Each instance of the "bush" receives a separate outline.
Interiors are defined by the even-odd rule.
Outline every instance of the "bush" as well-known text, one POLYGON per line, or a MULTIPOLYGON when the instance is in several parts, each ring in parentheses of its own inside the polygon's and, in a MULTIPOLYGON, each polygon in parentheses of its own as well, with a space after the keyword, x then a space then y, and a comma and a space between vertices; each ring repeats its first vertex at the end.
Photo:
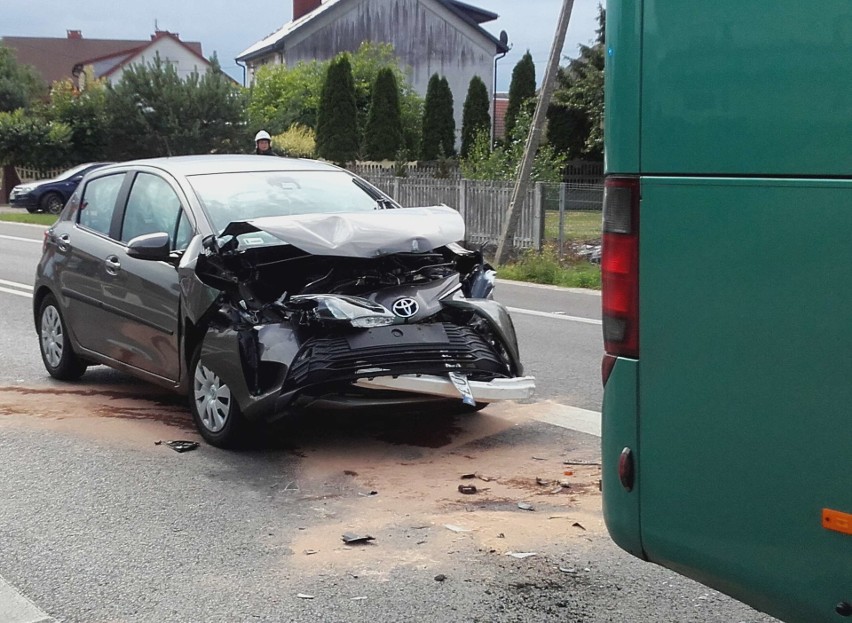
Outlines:
POLYGON ((312 158, 316 157, 316 137, 315 133, 311 128, 297 124, 293 124, 288 130, 273 137, 273 148, 282 155, 293 157, 312 158))
POLYGON ((569 287, 601 289, 600 267, 584 260, 573 256, 565 257, 560 261, 555 246, 547 244, 542 251, 528 250, 523 253, 518 260, 498 267, 498 276, 505 279, 569 287))

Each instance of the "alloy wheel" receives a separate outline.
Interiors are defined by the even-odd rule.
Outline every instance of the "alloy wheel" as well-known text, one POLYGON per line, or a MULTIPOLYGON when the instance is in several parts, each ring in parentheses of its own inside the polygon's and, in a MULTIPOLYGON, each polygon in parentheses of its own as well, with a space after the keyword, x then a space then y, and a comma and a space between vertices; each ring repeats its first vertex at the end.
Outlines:
POLYGON ((50 305, 44 309, 41 319, 41 347, 48 365, 54 368, 58 367, 62 359, 64 347, 64 332, 60 316, 58 311, 54 306, 50 305))
POLYGON ((217 433, 223 430, 227 423, 231 413, 232 398, 230 390, 226 384, 222 383, 221 379, 207 367, 198 362, 195 369, 193 391, 196 410, 203 426, 211 432, 217 433))

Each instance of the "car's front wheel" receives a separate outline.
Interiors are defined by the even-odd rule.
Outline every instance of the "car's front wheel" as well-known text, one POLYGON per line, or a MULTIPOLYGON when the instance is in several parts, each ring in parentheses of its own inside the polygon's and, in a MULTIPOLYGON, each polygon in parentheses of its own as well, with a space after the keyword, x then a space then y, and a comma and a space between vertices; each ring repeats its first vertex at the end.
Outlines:
POLYGON ((37 324, 40 350, 43 362, 48 373, 55 378, 68 381, 80 378, 86 370, 86 364, 74 352, 71 344, 66 325, 60 311, 59 306, 54 296, 49 294, 45 297, 40 306, 37 324))
POLYGON ((190 404, 194 421, 202 437, 210 444, 222 448, 233 448, 241 442, 245 433, 246 423, 238 404, 227 384, 212 370, 202 363, 200 359, 201 349, 199 345, 192 360, 192 381, 190 387, 190 404))
POLYGON ((64 204, 60 195, 54 192, 49 192, 42 197, 40 204, 41 209, 46 213, 57 215, 62 211, 64 204))

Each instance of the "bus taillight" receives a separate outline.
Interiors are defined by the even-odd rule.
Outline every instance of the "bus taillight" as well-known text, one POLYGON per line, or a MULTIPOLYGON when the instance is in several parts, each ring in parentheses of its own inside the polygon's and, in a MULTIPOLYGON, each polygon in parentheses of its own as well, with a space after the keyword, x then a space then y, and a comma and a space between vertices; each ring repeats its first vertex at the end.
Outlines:
POLYGON ((635 358, 639 358, 639 283, 638 279, 639 245, 639 178, 611 177, 605 181, 603 216, 603 242, 601 266, 602 272, 602 306, 604 343, 606 352, 611 355, 635 358))

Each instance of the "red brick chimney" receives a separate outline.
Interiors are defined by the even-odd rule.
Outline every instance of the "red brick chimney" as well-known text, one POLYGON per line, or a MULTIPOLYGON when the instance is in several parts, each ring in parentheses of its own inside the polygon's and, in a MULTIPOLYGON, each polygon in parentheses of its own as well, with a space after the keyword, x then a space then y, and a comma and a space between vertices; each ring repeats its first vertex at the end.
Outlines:
POLYGON ((83 38, 81 30, 67 30, 67 38, 73 40, 79 40, 83 38))
POLYGON ((313 11, 321 6, 323 0, 293 0, 293 21, 297 20, 302 17, 313 11))

